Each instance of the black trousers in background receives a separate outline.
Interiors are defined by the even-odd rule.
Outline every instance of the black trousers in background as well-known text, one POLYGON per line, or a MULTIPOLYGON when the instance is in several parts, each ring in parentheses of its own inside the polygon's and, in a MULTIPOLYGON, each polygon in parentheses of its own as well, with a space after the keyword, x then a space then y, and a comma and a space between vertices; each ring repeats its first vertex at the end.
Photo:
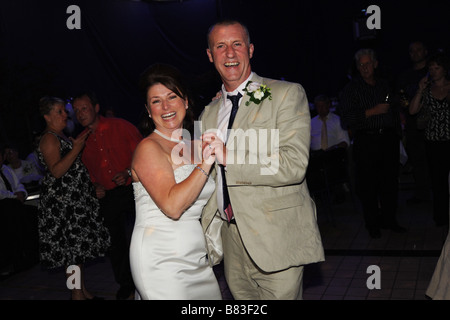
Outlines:
POLYGON ((427 162, 427 154, 425 144, 424 130, 420 131, 416 129, 406 129, 405 132, 406 141, 405 146, 408 157, 408 161, 412 166, 412 172, 414 179, 415 188, 413 196, 421 200, 430 200, 431 192, 431 186, 429 170, 429 166, 427 162))
POLYGON ((426 141, 426 151, 428 159, 432 190, 433 208, 433 219, 438 226, 449 225, 449 180, 450 164, 450 141, 426 141))
POLYGON ((104 222, 110 233, 111 241, 110 258, 115 279, 118 284, 126 287, 130 286, 134 287, 134 283, 131 274, 129 254, 130 240, 130 227, 134 223, 135 215, 135 204, 132 184, 125 186, 120 186, 106 192, 105 198, 100 199, 100 211, 104 219, 104 222))
POLYGON ((397 224, 396 215, 398 204, 398 187, 400 144, 400 138, 393 129, 380 132, 358 132, 355 136, 353 146, 353 155, 355 163, 355 176, 356 192, 361 202, 365 223, 366 229, 378 229, 382 227, 389 227, 397 224))

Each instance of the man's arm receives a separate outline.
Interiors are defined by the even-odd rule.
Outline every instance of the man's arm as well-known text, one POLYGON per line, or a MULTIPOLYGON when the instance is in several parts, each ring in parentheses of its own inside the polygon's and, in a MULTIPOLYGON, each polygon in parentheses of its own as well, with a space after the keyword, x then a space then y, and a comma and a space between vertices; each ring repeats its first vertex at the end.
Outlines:
POLYGON ((258 145, 246 143, 245 150, 239 150, 235 152, 238 157, 234 163, 227 163, 227 182, 229 186, 233 185, 248 184, 255 185, 280 186, 300 183, 304 180, 309 158, 310 140, 310 124, 311 118, 306 94, 302 86, 298 84, 282 84, 282 88, 272 88, 273 101, 265 101, 267 109, 260 112, 272 112, 271 122, 264 128, 254 128, 258 138, 258 145), (264 132, 268 134, 264 137, 264 132))

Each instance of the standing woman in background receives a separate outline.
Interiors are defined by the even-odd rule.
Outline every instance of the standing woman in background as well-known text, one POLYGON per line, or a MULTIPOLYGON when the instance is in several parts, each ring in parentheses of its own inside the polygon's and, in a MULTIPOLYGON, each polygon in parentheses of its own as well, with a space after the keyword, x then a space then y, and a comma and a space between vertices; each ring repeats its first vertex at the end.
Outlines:
POLYGON ((428 63, 429 75, 423 78, 419 83, 419 89, 409 105, 409 113, 413 115, 421 111, 429 114, 429 119, 425 129, 425 144, 430 174, 433 197, 433 217, 437 226, 449 226, 449 191, 448 178, 450 170, 450 82, 449 77, 450 61, 448 56, 443 53, 439 53, 429 58, 428 63))
POLYGON ((89 134, 89 130, 74 139, 66 137, 63 131, 67 123, 67 113, 65 109, 65 102, 61 99, 53 97, 43 97, 40 101, 40 112, 46 122, 46 128, 39 143, 38 152, 40 161, 45 164, 46 174, 42 183, 39 207, 39 223, 40 253, 41 263, 50 269, 61 267, 67 268, 73 265, 80 267, 81 273, 81 289, 72 289, 72 300, 101 299, 92 295, 84 286, 83 271, 83 264, 87 261, 104 255, 110 244, 110 237, 99 214, 99 204, 87 170, 81 160, 80 154, 89 134))

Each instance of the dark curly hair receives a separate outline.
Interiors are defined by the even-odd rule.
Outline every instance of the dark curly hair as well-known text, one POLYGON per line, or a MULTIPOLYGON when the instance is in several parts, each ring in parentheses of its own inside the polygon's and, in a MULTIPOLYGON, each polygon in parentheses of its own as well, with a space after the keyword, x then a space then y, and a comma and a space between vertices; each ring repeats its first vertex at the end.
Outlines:
POLYGON ((428 68, 430 65, 434 63, 441 67, 445 70, 446 78, 446 79, 450 79, 450 73, 449 75, 450 65, 450 60, 448 55, 443 52, 437 52, 428 58, 427 63, 428 68))

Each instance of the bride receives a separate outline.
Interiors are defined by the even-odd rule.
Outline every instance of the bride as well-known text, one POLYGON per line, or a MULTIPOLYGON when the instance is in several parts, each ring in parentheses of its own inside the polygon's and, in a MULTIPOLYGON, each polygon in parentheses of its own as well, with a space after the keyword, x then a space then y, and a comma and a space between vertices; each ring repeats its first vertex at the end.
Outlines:
POLYGON ((215 158, 214 149, 206 143, 194 143, 189 140, 183 140, 183 132, 187 132, 188 125, 192 125, 192 113, 189 109, 187 91, 177 70, 168 65, 156 64, 147 69, 142 76, 141 85, 145 94, 146 106, 149 116, 149 125, 154 127, 153 132, 138 145, 133 158, 131 170, 136 204, 136 219, 132 235, 130 251, 131 270, 139 298, 147 300, 163 299, 190 300, 222 299, 218 283, 213 271, 207 259, 205 237, 199 221, 202 209, 209 200, 215 188, 215 181, 208 175, 215 158), (204 161, 194 161, 199 158, 204 161))

